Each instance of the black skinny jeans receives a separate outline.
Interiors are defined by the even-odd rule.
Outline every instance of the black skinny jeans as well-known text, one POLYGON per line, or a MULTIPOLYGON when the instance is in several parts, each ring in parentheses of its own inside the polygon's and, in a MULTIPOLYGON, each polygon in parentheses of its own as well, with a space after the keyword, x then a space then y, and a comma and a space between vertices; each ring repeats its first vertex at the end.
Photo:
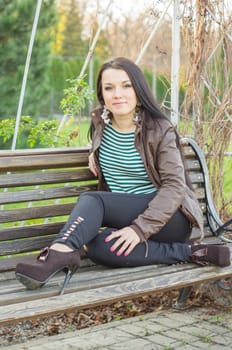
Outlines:
POLYGON ((171 264, 179 262, 183 262, 190 261, 190 247, 185 243, 188 239, 191 233, 189 221, 185 217, 179 210, 175 213, 168 223, 158 233, 151 236, 147 243, 139 243, 128 256, 117 256, 116 252, 111 252, 110 248, 116 240, 106 243, 105 239, 112 231, 117 230, 130 225, 135 218, 146 209, 154 194, 138 194, 118 193, 99 191, 95 192, 88 192, 81 194, 78 201, 71 214, 69 219, 60 232, 54 243, 62 243, 67 245, 73 249, 80 249, 85 244, 88 249, 88 256, 94 261, 100 264, 113 267, 138 266, 162 263, 171 264), (100 234, 99 231, 101 227, 106 227, 100 234))

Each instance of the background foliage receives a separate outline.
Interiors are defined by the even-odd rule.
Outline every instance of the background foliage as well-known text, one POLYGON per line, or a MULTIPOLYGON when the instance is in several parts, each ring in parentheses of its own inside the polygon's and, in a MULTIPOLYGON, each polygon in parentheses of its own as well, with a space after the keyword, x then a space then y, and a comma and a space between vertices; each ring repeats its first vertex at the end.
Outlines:
MULTIPOLYGON (((0 0, 0 87, 1 85, 0 94, 1 101, 0 108, 0 119, 15 116, 19 97, 28 46, 32 28, 36 2, 33 0, 20 0, 14 1, 0 0)), ((32 56, 24 104, 24 114, 33 115, 47 115, 47 108, 50 97, 49 66, 50 47, 52 40, 51 31, 55 24, 56 14, 54 0, 48 0, 43 2, 32 56)))

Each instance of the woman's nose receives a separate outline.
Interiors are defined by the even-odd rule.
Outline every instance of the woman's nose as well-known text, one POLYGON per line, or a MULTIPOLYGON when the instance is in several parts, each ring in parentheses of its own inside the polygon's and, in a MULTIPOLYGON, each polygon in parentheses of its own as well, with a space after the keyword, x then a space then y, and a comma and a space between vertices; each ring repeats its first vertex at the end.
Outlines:
POLYGON ((122 90, 119 86, 118 88, 115 88, 114 93, 114 97, 121 97, 122 95, 122 90))

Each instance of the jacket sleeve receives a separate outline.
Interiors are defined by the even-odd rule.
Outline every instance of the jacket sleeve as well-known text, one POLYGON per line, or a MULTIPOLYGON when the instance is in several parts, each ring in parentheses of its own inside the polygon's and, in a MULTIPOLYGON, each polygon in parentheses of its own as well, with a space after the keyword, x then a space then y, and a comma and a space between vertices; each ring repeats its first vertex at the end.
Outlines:
POLYGON ((149 204, 146 210, 142 213, 133 221, 131 226, 139 236, 141 241, 145 241, 152 235, 158 233, 169 220, 177 210, 181 203, 185 195, 186 185, 184 171, 184 167, 179 149, 177 148, 176 141, 176 135, 173 128, 169 128, 163 136, 158 146, 156 156, 153 153, 153 161, 156 159, 156 164, 151 166, 158 172, 160 182, 157 194, 149 204))

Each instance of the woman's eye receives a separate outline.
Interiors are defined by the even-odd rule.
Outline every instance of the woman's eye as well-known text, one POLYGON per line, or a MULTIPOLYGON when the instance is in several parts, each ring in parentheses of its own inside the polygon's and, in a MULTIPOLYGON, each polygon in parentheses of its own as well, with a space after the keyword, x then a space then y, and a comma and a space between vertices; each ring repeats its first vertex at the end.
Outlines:
MULTIPOLYGON (((128 84, 130 83, 124 85, 123 84, 121 88, 125 89, 126 88, 132 88, 132 84, 128 84)), ((109 86, 105 86, 104 89, 106 91, 114 90, 113 89, 114 87, 109 86)))

